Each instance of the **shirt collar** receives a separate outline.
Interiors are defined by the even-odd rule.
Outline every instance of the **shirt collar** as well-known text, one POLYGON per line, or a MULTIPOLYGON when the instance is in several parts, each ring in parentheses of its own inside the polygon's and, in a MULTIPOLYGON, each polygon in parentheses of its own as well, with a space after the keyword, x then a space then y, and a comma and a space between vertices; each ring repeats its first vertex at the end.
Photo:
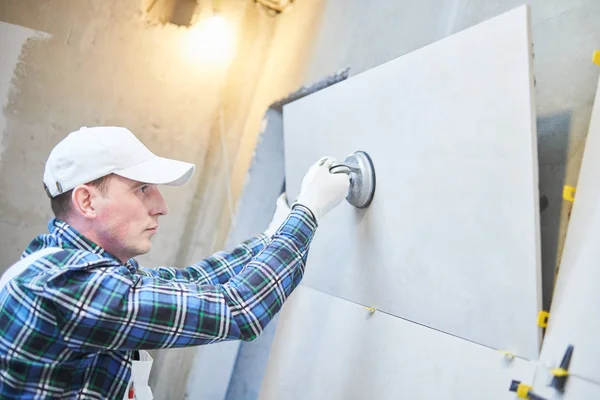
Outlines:
POLYGON ((104 249, 80 233, 74 228, 66 222, 56 218, 52 218, 48 224, 48 229, 51 235, 55 236, 60 247, 65 248, 71 248, 88 251, 117 261, 121 264, 120 260, 104 249))

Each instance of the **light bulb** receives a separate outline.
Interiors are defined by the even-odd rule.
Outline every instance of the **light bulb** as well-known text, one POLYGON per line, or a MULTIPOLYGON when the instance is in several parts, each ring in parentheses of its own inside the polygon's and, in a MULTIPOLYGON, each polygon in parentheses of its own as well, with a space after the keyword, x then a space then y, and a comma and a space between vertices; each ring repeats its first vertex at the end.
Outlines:
POLYGON ((202 20, 188 30, 183 48, 186 57, 193 61, 209 62, 221 65, 228 63, 232 59, 234 48, 234 36, 230 25, 226 19, 218 15, 215 15, 207 19, 202 20))

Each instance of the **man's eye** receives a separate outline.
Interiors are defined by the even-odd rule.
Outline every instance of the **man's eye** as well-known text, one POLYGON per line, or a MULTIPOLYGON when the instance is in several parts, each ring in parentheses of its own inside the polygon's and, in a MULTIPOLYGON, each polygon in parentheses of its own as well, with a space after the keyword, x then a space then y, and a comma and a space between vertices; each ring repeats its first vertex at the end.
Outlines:
POLYGON ((142 193, 146 193, 146 192, 149 187, 147 186, 142 186, 140 189, 140 190, 142 193))

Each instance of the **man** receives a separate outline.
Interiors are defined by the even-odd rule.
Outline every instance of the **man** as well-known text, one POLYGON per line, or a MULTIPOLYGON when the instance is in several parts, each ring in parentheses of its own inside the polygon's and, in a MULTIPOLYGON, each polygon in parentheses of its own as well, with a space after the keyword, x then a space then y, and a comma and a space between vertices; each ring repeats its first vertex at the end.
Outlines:
POLYGON ((186 268, 144 268, 132 258, 149 251, 161 217, 169 211, 157 185, 182 185, 193 175, 195 165, 154 156, 128 129, 117 127, 81 128, 70 134, 53 149, 46 163, 44 182, 55 216, 49 223, 49 234, 40 235, 31 242, 0 293, 0 398, 73 398, 122 399, 130 389, 132 355, 138 350, 203 345, 225 340, 252 340, 258 336, 302 279, 309 246, 320 219, 346 197, 349 182, 347 174, 329 174, 330 158, 320 159, 306 174, 297 200, 289 210, 280 198, 275 216, 267 231, 239 245, 229 253, 221 252, 186 268))

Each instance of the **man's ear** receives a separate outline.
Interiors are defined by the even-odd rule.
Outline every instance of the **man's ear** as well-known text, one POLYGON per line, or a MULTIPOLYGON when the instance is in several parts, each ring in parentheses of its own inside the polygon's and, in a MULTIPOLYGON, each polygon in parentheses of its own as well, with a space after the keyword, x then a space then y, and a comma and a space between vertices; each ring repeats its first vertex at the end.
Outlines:
POLYGON ((94 207, 94 198, 97 194, 95 188, 90 186, 84 185, 80 185, 74 188, 71 196, 72 208, 75 212, 79 214, 85 218, 92 219, 96 217, 96 211, 94 207))

